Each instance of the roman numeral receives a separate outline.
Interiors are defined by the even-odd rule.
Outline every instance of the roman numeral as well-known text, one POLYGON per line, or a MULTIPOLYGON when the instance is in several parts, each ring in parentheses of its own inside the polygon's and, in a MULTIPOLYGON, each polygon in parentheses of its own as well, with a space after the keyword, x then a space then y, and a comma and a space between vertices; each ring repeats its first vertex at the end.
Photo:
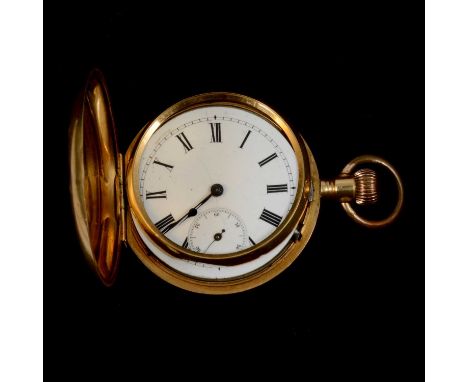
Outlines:
POLYGON ((282 219, 282 217, 264 208, 262 213, 259 218, 260 219, 276 227, 279 225, 282 219))
POLYGON ((190 143, 184 133, 183 132, 177 135, 176 136, 182 145, 183 145, 185 152, 186 153, 194 148, 192 146, 190 143))
POLYGON ((259 162, 258 163, 261 168, 263 166, 272 160, 276 158, 277 158, 277 154, 275 153, 273 154, 272 154, 266 158, 259 162))
POLYGON ((211 127, 212 138, 211 143, 220 143, 222 142, 221 137, 221 123, 210 123, 211 127))
POLYGON ((169 215, 165 217, 159 221, 155 223, 156 228, 160 230, 163 233, 167 232, 166 229, 166 228, 170 227, 170 223, 171 224, 175 221, 171 213, 169 215))
POLYGON ((278 185, 267 185, 267 193, 273 193, 286 192, 288 191, 288 187, 287 184, 282 184, 278 185))
POLYGON ((251 133, 251 131, 249 130, 243 140, 240 146, 241 150, 242 149, 246 141, 251 133))
POLYGON ((174 166, 161 162, 160 162, 156 160, 154 160, 153 163, 156 164, 166 167, 169 171, 173 171, 172 170, 174 166))
POLYGON ((255 245, 256 244, 250 236, 249 235, 249 240, 252 245, 255 245))
POLYGON ((146 199, 152 199, 163 198, 167 198, 167 196, 166 191, 152 192, 150 192, 146 191, 146 199))
POLYGON ((188 238, 185 238, 184 243, 183 241, 182 247, 187 248, 188 246, 188 238))

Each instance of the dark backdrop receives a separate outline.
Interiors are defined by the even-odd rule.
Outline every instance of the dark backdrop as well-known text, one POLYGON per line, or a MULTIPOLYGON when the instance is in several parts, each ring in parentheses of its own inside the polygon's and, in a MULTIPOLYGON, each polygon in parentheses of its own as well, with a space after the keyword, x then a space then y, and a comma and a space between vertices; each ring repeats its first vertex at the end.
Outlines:
POLYGON ((159 358, 181 362, 175 373, 183 371, 187 361, 200 358, 204 374, 222 359, 236 369, 246 362, 255 364, 269 350, 275 355, 268 364, 259 363, 263 370, 274 370, 281 365, 291 370, 303 369, 310 378, 326 365, 331 380, 338 370, 361 379, 381 380, 381 376, 412 379, 423 376, 423 217, 423 4, 398 6, 390 2, 380 6, 332 5, 328 10, 314 6, 309 11, 297 6, 253 8, 251 4, 199 6, 148 7, 126 6, 99 7, 95 4, 56 5, 50 0, 45 13, 45 212, 44 280, 45 286, 45 369, 51 377, 64 377, 63 371, 85 375, 122 369, 131 357, 140 357, 135 370, 156 366, 155 375, 169 366, 159 358), (207 91, 232 91, 255 97, 271 106, 305 137, 314 154, 321 177, 333 177, 353 157, 367 152, 387 158, 400 172, 406 188, 406 200, 400 219, 390 227, 375 232, 359 226, 348 219, 337 204, 323 202, 315 231, 301 256, 286 271, 267 284, 248 292, 227 296, 208 296, 189 293, 165 283, 144 267, 130 249, 124 250, 118 280, 113 288, 103 288, 85 264, 74 232, 68 190, 67 132, 72 104, 91 68, 98 66, 107 77, 122 153, 145 123, 184 97, 207 91), (232 346, 240 345, 242 350, 233 357, 232 346), (297 351, 308 361, 299 361, 297 351))

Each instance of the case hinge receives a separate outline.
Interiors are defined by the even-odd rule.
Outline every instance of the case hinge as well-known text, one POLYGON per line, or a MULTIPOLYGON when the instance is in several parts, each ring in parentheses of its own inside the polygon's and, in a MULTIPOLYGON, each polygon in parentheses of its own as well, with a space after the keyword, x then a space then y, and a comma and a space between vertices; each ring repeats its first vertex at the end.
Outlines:
POLYGON ((121 234, 120 239, 127 247, 127 232, 126 225, 125 202, 125 198, 124 175, 123 156, 120 152, 118 155, 118 169, 117 174, 119 179, 120 209, 120 224, 121 234))

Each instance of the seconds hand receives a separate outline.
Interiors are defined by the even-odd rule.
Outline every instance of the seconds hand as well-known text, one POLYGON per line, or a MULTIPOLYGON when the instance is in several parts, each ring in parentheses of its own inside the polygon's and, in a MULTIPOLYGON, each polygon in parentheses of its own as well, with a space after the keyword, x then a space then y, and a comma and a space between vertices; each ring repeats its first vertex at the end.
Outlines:
POLYGON ((220 241, 222 239, 222 235, 225 231, 225 229, 221 229, 223 230, 219 233, 216 233, 214 236, 213 240, 209 245, 204 252, 205 253, 207 253, 208 250, 215 241, 220 241))
POLYGON ((183 222, 188 218, 191 217, 196 216, 199 208, 209 200, 212 196, 217 197, 223 194, 223 189, 222 185, 218 184, 215 184, 211 186, 211 190, 210 194, 194 207, 189 210, 187 214, 186 214, 178 220, 168 226, 162 230, 162 233, 166 233, 172 229, 176 226, 183 222))

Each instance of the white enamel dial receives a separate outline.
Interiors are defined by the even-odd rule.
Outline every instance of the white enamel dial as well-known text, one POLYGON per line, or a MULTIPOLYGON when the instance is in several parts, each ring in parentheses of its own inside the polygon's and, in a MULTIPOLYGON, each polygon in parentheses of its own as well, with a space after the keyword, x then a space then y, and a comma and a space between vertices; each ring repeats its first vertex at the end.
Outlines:
POLYGON ((142 155, 139 168, 139 194, 148 217, 167 238, 179 245, 201 253, 212 254, 235 253, 256 244, 270 236, 287 215, 295 199, 298 179, 298 167, 294 152, 287 140, 275 126, 255 113, 233 106, 205 106, 183 112, 157 128, 147 143, 142 155))

